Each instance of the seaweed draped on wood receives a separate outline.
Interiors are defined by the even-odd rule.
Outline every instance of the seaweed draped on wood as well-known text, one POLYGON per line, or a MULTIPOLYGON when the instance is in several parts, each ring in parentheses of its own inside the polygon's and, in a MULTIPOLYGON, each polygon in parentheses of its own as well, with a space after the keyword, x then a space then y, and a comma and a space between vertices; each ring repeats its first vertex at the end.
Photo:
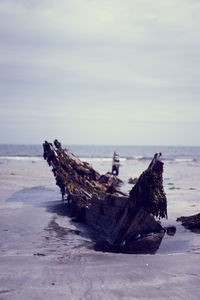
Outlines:
POLYGON ((155 216, 161 218, 167 218, 167 201, 166 196, 164 192, 162 175, 163 171, 163 163, 158 159, 155 163, 151 163, 147 170, 143 172, 136 183, 132 189, 130 193, 130 198, 135 202, 137 207, 143 207, 148 213, 152 213, 155 216))
MULTIPOLYGON (((83 162, 67 150, 62 148, 60 143, 59 147, 55 147, 50 143, 46 142, 43 144, 44 150, 44 157, 53 168, 52 170, 56 179, 56 183, 59 187, 63 196, 66 194, 76 198, 77 204, 81 206, 88 206, 92 200, 92 195, 96 193, 101 200, 109 194, 121 193, 117 187, 122 183, 118 177, 108 173, 102 176, 87 163, 83 162)), ((154 216, 163 218, 167 216, 167 200, 163 188, 163 181, 162 177, 163 169, 163 163, 159 159, 162 153, 156 153, 148 168, 143 172, 130 192, 129 197, 129 201, 134 202, 135 211, 142 206, 147 213, 152 213, 154 216)))

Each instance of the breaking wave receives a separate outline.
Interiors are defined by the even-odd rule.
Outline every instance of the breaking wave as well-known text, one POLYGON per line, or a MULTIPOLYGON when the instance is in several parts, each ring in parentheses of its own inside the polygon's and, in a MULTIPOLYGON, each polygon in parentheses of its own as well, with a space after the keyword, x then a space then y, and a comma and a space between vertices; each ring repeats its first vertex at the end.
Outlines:
MULTIPOLYGON (((43 160, 43 157, 41 156, 19 156, 15 155, 17 156, 0 156, 0 160, 11 160, 24 161, 22 160, 29 161, 39 161, 43 160)), ((200 159, 194 158, 181 158, 175 157, 177 158, 167 157, 162 157, 162 161, 170 161, 178 163, 183 163, 196 162, 200 161, 200 159)), ((79 157, 81 161, 98 162, 112 162, 112 157, 97 157, 89 156, 85 156, 83 157, 79 157)), ((139 161, 151 161, 153 157, 154 156, 141 156, 137 155, 139 156, 135 156, 129 157, 131 156, 125 157, 120 157, 120 160, 121 162, 126 161, 130 161, 134 160, 139 161)))
POLYGON ((184 162, 194 162, 198 160, 194 158, 175 158, 174 161, 177 162, 181 162, 179 163, 184 162))
POLYGON ((0 160, 28 160, 32 161, 32 160, 36 161, 35 160, 39 161, 43 158, 40 156, 0 156, 0 160))

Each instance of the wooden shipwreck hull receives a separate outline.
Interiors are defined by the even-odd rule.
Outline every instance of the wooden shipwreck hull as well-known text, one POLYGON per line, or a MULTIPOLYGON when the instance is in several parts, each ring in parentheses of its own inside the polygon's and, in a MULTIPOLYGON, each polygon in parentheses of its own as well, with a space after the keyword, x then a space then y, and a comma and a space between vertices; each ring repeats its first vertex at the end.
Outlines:
POLYGON ((61 144, 55 139, 54 146, 46 141, 43 145, 44 149, 44 158, 52 168, 52 171, 56 179, 56 183, 60 188, 63 200, 67 195, 68 208, 74 217, 88 224, 97 231, 104 241, 111 246, 112 249, 117 249, 121 252, 155 252, 160 244, 165 231, 160 224, 154 217, 167 218, 167 202, 162 183, 163 163, 159 158, 161 154, 157 152, 148 168, 142 173, 128 195, 125 194, 120 191, 120 186, 122 182, 117 176, 108 172, 104 175, 101 175, 96 171, 87 163, 80 160, 66 149, 62 149, 61 144))

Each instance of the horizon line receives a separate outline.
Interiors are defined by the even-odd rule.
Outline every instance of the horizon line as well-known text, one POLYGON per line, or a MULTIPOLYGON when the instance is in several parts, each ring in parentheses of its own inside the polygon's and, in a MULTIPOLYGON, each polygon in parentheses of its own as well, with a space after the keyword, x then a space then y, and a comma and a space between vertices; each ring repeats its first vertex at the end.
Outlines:
MULTIPOLYGON (((110 147, 114 146, 131 147, 200 147, 200 145, 195 145, 177 144, 162 144, 164 145, 158 144, 70 144, 60 143, 64 146, 103 146, 110 147)), ((39 143, 4 143, 0 143, 0 146, 17 146, 15 145, 20 146, 42 146, 43 142, 41 144, 39 143)))

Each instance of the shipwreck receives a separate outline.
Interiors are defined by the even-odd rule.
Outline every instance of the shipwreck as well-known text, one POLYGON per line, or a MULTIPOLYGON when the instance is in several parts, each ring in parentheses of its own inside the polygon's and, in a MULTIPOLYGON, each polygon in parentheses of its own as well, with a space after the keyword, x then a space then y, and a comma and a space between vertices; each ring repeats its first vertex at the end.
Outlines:
POLYGON ((104 175, 100 174, 90 166, 87 162, 83 162, 69 151, 62 148, 61 143, 55 140, 53 144, 46 141, 43 145, 44 151, 44 158, 52 169, 56 182, 60 189, 62 195, 62 199, 67 201, 67 208, 71 215, 78 220, 87 224, 96 232, 102 244, 112 251, 136 253, 154 253, 158 248, 166 231, 161 225, 159 218, 167 218, 167 201, 163 186, 163 163, 160 159, 162 153, 156 153, 147 169, 142 173, 128 194, 126 194, 119 189, 123 183, 115 173, 115 175, 109 172, 104 175))

